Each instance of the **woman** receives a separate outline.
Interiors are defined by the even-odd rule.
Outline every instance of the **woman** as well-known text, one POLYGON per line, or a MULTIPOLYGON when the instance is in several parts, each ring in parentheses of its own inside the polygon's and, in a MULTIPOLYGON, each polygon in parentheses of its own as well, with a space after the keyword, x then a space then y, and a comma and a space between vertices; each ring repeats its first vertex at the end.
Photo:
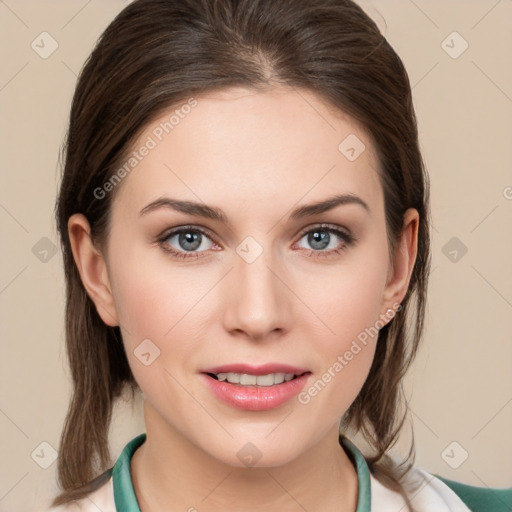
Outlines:
POLYGON ((137 0, 123 10, 104 33, 79 78, 72 107, 57 217, 63 247, 67 286, 66 337, 74 390, 61 441, 57 471, 62 492, 52 503, 71 511, 78 500, 83 510, 122 511, 306 510, 310 511, 447 510, 500 510, 512 501, 512 490, 485 490, 442 479, 414 467, 411 456, 400 465, 388 453, 404 422, 402 378, 416 354, 422 333, 430 260, 428 182, 420 153, 409 81, 399 58, 363 11, 349 0, 137 0), (131 441, 111 469, 107 437, 113 404, 126 387, 143 393, 146 432, 131 441), (373 451, 366 458, 349 439, 348 433, 361 431, 373 451))

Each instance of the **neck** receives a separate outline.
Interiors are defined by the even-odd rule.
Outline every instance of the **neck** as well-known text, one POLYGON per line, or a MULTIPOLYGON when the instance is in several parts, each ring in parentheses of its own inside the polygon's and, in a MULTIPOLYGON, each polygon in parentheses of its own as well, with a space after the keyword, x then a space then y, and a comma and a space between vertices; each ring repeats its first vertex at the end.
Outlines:
POLYGON ((146 414, 146 441, 134 452, 130 467, 134 489, 142 512, 178 511, 201 512, 252 510, 264 510, 268 512, 283 512, 303 510, 310 512, 352 512, 356 511, 358 488, 357 473, 351 461, 338 442, 338 428, 335 424, 327 435, 309 450, 283 466, 263 468, 253 467, 243 468, 227 465, 209 455, 167 425, 165 429, 149 421, 151 414, 146 414))

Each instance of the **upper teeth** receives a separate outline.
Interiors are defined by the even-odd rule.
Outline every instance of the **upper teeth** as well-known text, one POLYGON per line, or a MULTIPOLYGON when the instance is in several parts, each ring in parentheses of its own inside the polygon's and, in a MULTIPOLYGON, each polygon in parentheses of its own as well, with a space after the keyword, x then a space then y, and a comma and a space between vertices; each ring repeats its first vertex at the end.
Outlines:
POLYGON ((221 373, 217 374, 218 381, 225 381, 236 384, 247 385, 270 386, 292 380, 296 375, 292 373, 275 373, 263 375, 253 375, 241 373, 221 373))

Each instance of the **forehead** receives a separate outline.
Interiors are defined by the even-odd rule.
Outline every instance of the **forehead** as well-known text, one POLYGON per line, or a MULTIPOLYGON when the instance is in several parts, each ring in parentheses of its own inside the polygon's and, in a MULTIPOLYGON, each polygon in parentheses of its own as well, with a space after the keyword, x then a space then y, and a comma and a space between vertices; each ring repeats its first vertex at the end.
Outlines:
POLYGON ((174 106, 148 124, 131 147, 132 151, 139 153, 137 162, 117 192, 116 201, 140 210, 149 202, 166 195, 217 205, 228 211, 230 206, 236 211, 267 212, 274 208, 287 209, 301 202, 309 202, 337 193, 350 193, 363 196, 365 201, 379 208, 382 202, 382 194, 377 172, 378 164, 373 144, 365 130, 347 115, 329 105, 310 91, 281 87, 262 92, 243 88, 236 88, 204 94, 174 106), (141 151, 144 146, 151 149, 141 151))

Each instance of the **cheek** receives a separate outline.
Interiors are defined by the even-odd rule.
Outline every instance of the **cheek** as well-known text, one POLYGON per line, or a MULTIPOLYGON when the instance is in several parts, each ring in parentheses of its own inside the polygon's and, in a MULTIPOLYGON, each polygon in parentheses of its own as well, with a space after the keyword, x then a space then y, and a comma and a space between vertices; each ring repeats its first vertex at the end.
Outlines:
MULTIPOLYGON (((322 293, 319 288, 305 287, 318 292, 308 294, 308 303, 322 321, 319 329, 312 334, 318 341, 316 351, 321 360, 321 368, 310 387, 306 388, 301 398, 301 403, 310 403, 319 409, 331 411, 333 421, 341 414, 345 412, 356 397, 365 381, 372 364, 378 339, 378 330, 382 325, 380 318, 382 295, 385 286, 387 271, 387 260, 372 255, 370 250, 366 259, 359 252, 357 264, 347 265, 329 279, 316 280, 317 284, 323 284, 322 293)), ((384 253, 376 248, 375 255, 384 253)), ((308 284, 313 286, 313 280, 308 284)))
POLYGON ((116 255, 118 263, 113 270, 112 284, 116 307, 120 323, 127 335, 126 339, 135 344, 138 338, 148 338, 158 340, 164 339, 175 330, 197 302, 203 287, 190 272, 173 270, 173 264, 167 261, 165 255, 159 254, 156 248, 136 250, 137 248, 126 250, 120 245, 116 255))
MULTIPOLYGON (((371 255, 372 251, 368 251, 370 255, 366 259, 364 254, 359 253, 353 257, 351 261, 341 264, 329 274, 320 277, 316 275, 308 277, 301 288, 308 305, 311 309, 323 322, 325 332, 331 332, 332 341, 327 344, 333 348, 340 348, 349 340, 354 338, 367 328, 373 326, 378 319, 381 311, 383 294, 385 286, 387 273, 387 260, 371 255)), ((375 250, 375 254, 382 254, 383 250, 375 250)), ((323 336, 324 340, 329 340, 329 336, 323 336)))
POLYGON ((115 288, 116 306, 120 322, 123 341, 129 364, 135 379, 145 395, 152 400, 157 389, 159 398, 171 406, 176 406, 178 398, 176 394, 179 388, 172 376, 180 380, 181 373, 186 371, 187 361, 190 361, 191 339, 186 333, 190 322, 190 312, 197 300, 197 292, 190 288, 181 274, 171 276, 165 274, 164 269, 149 265, 140 264, 132 267, 132 262, 125 259, 115 274, 115 288))
POLYGON ((161 379, 169 380, 169 375, 165 373, 165 369, 173 373, 185 373, 193 368, 196 361, 195 355, 200 324, 204 324, 205 307, 212 303, 212 294, 208 294, 219 278, 211 271, 193 271, 168 260, 166 255, 158 252, 156 248, 129 248, 120 243, 116 246, 112 244, 112 261, 120 262, 112 270, 112 286, 125 349, 135 379, 143 389, 155 386, 161 390, 161 379), (140 355, 148 353, 151 361, 156 353, 159 357, 148 367, 144 365, 148 358, 140 355))
POLYGON ((323 421, 336 422, 348 409, 359 393, 367 377, 372 364, 378 339, 378 330, 375 326, 378 315, 379 302, 375 298, 375 288, 363 287, 357 285, 351 290, 347 287, 339 300, 336 307, 332 308, 332 302, 326 302, 323 319, 330 329, 317 338, 316 352, 319 357, 318 370, 309 384, 298 397, 300 403, 305 405, 313 416, 318 415, 323 417, 323 421))

